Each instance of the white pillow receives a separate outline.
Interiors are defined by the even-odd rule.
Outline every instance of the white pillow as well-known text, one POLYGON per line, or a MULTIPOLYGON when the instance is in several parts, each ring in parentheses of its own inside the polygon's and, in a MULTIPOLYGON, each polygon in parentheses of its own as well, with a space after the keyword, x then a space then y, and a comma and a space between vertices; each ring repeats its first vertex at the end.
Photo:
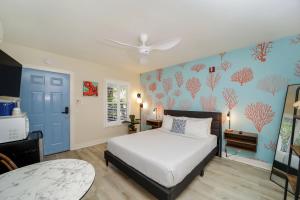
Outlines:
POLYGON ((177 117, 169 115, 164 115, 163 117, 162 128, 167 129, 169 132, 172 128, 173 120, 174 118, 179 119, 186 119, 186 117, 177 117))
POLYGON ((171 130, 173 121, 173 117, 169 115, 164 115, 163 117, 162 128, 169 130, 171 130))
POLYGON ((210 135, 211 131, 211 126, 212 118, 187 118, 186 126, 185 131, 185 135, 196 138, 200 138, 207 137, 210 135))

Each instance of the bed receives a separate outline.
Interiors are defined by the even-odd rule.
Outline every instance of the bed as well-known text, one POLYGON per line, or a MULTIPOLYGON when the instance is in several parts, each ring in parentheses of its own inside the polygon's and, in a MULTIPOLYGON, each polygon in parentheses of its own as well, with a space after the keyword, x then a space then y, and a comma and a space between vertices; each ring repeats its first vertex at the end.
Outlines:
POLYGON ((108 143, 107 149, 104 153, 106 164, 111 163, 130 177, 159 199, 167 199, 165 200, 175 199, 189 184, 198 175, 204 176, 204 168, 209 161, 216 155, 221 156, 222 139, 221 135, 222 125, 221 121, 222 114, 215 112, 182 111, 172 110, 165 110, 163 114, 175 116, 182 116, 196 118, 212 118, 211 131, 211 135, 204 139, 198 139, 180 136, 173 134, 162 128, 141 132, 133 135, 129 135, 113 138, 108 143))

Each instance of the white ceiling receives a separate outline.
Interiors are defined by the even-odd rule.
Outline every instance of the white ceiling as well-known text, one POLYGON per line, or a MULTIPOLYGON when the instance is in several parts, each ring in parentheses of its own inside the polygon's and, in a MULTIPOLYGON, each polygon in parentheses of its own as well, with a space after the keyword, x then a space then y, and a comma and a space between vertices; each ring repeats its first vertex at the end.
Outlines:
POLYGON ((0 19, 4 28, 4 41, 23 45, 64 55, 95 62, 113 67, 122 67, 139 72, 143 72, 162 67, 191 60, 250 45, 261 41, 277 39, 281 37, 300 33, 300 0, 294 0, 59 0, 0 0, 0 19), (150 57, 150 61, 147 66, 140 65, 135 50, 108 45, 103 42, 104 37, 135 44, 138 42, 138 35, 142 32, 148 33, 150 37, 150 42, 160 41, 178 36, 182 38, 182 42, 172 50, 164 52, 154 52, 150 57))

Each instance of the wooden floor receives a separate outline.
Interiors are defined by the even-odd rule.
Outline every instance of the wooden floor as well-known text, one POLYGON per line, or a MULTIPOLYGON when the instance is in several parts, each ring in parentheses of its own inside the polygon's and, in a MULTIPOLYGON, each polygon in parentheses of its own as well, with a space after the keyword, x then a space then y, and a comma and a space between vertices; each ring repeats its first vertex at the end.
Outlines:
MULTIPOLYGON (((178 198, 180 200, 214 200, 218 199, 225 200, 258 200, 262 199, 275 200, 283 200, 283 189, 270 181, 269 180, 269 172, 267 171, 225 159, 215 157, 206 168, 204 177, 198 176, 178 198)), ((96 177, 94 182, 88 193, 84 196, 83 200, 138 200, 155 199, 154 197, 118 170, 111 165, 107 168, 104 161, 103 153, 106 147, 104 144, 72 151, 70 151, 46 157, 46 160, 65 158, 72 158, 85 160, 89 162, 95 167, 96 177)))

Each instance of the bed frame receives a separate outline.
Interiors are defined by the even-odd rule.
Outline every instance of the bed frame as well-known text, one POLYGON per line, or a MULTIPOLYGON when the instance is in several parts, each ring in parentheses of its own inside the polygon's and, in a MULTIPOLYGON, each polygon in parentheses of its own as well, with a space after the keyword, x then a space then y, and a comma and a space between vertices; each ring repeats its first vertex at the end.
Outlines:
POLYGON ((157 198, 161 200, 172 200, 176 198, 193 180, 197 175, 204 176, 204 169, 208 162, 213 159, 215 155, 221 157, 222 149, 222 113, 214 112, 207 112, 189 111, 169 110, 165 110, 164 113, 165 115, 178 116, 182 116, 196 118, 212 118, 211 133, 218 137, 217 147, 212 150, 183 180, 175 186, 168 188, 161 185, 127 164, 123 161, 108 151, 104 151, 104 155, 106 162, 107 167, 109 162, 126 174, 134 180, 152 194, 157 198))

